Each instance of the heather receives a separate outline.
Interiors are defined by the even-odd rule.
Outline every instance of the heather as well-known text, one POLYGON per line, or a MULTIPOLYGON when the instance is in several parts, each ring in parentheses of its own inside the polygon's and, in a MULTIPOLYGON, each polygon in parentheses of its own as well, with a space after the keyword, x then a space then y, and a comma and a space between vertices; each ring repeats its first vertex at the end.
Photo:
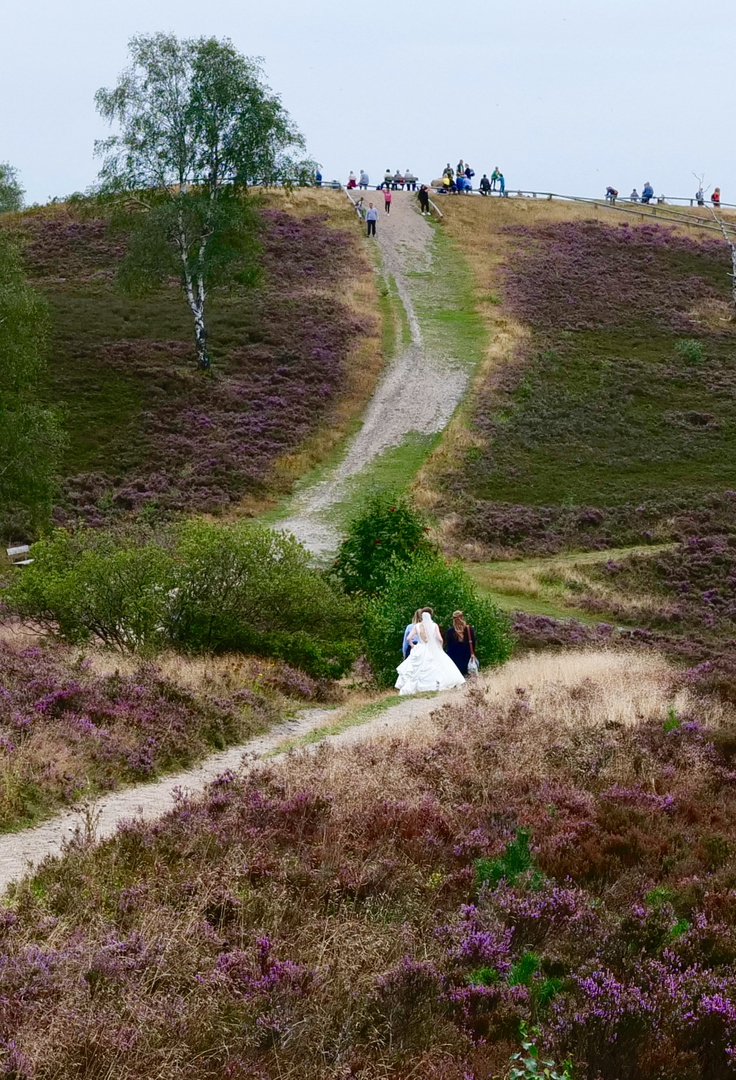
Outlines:
POLYGON ((59 808, 127 784, 153 779, 162 772, 185 767, 215 750, 244 741, 271 725, 290 702, 318 695, 317 686, 306 676, 287 667, 277 671, 270 663, 253 661, 213 667, 194 683, 186 679, 186 664, 167 662, 129 664, 105 662, 97 653, 72 652, 60 645, 22 647, 0 641, 0 830, 31 823, 59 808))
POLYGON ((56 519, 99 525, 133 514, 168 516, 175 512, 218 511, 269 495, 275 464, 304 444, 320 427, 333 422, 349 380, 348 356, 370 329, 336 287, 341 280, 357 277, 367 270, 351 232, 331 226, 324 213, 301 217, 275 208, 263 209, 263 285, 256 290, 237 285, 212 299, 211 324, 212 375, 204 378, 196 372, 187 307, 173 284, 141 298, 124 297, 115 288, 115 275, 125 251, 125 237, 110 229, 105 220, 90 218, 87 208, 69 207, 26 214, 17 226, 29 275, 51 304, 53 357, 45 396, 63 409, 70 441, 63 467, 65 484, 56 519))
POLYGON ((13 889, 3 914, 0 1027, 6 1072, 19 1078, 124 1075, 131 1077, 425 1077, 431 1080, 486 1080, 505 1071, 519 1045, 519 1024, 539 1027, 535 1046, 561 1064, 569 1054, 579 1080, 721 1080, 733 1075, 736 1008, 736 938, 734 927, 734 714, 656 658, 594 651, 515 660, 484 686, 397 738, 296 757, 241 777, 225 774, 199 802, 181 795, 169 815, 154 824, 128 821, 102 846, 80 835, 62 860, 49 860, 34 877, 13 889))
POLYGON ((499 554, 544 553, 640 543, 643 539, 678 539, 694 532, 733 531, 734 519, 729 464, 735 453, 734 330, 729 315, 728 250, 720 241, 692 239, 665 228, 578 220, 506 227, 501 231, 506 259, 501 269, 504 313, 523 327, 512 356, 492 368, 477 392, 469 421, 471 442, 444 480, 446 507, 459 515, 454 531, 463 542, 478 542, 499 554))

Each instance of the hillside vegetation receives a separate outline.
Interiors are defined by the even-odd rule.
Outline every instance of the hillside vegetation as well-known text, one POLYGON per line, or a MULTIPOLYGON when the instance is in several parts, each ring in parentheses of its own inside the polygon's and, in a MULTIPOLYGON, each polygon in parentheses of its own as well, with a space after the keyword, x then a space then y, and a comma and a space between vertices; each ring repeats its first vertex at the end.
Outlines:
POLYGON ((7 217, 4 224, 20 242, 29 279, 48 299, 51 316, 49 379, 44 397, 61 407, 70 442, 63 463, 63 489, 56 520, 102 525, 135 513, 153 517, 179 512, 250 511, 287 489, 295 476, 328 453, 371 393, 382 360, 375 288, 350 207, 339 192, 270 193, 263 208, 263 285, 254 290, 239 286, 212 296, 211 343, 215 369, 208 379, 196 371, 190 316, 176 283, 140 299, 121 295, 114 282, 126 240, 82 205, 59 205, 7 217))
POLYGON ((435 505, 451 525, 451 544, 456 548, 504 556, 601 548, 680 538, 697 532, 732 531, 736 523, 731 464, 736 450, 736 407, 734 365, 736 326, 731 320, 728 247, 713 234, 624 219, 585 207, 514 200, 455 199, 446 205, 446 227, 463 245, 475 269, 480 299, 494 338, 486 366, 456 427, 425 472, 424 484, 433 489, 435 505))
POLYGON ((696 675, 683 678, 657 659, 608 653, 515 660, 462 703, 448 704, 425 723, 369 745, 305 755, 240 778, 224 775, 201 802, 182 797, 169 815, 158 823, 126 822, 115 838, 96 847, 81 837, 62 860, 49 860, 33 878, 15 887, 1 916, 4 954, 0 1041, 6 1073, 19 1077, 240 1078, 484 1080, 505 1075, 521 1022, 539 1025, 542 1050, 560 1063, 570 1054, 580 1080, 726 1080, 733 1075, 736 980, 733 853, 736 835, 733 797, 734 715, 702 692, 696 675))

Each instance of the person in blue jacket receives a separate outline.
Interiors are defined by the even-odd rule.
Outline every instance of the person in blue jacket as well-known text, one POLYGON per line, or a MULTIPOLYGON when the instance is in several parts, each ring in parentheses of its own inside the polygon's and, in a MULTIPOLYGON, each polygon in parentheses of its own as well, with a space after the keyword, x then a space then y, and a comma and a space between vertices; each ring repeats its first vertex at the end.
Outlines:
MULTIPOLYGON (((416 625, 421 622, 423 609, 417 609, 412 620, 407 626, 404 633, 402 648, 402 654, 405 660, 408 656, 411 649, 412 640, 411 642, 412 632, 416 625)), ((416 643, 416 633, 415 638, 414 643, 416 643)))
POLYGON ((641 198, 642 203, 648 204, 654 196, 654 190, 652 186, 648 180, 644 186, 642 191, 641 198))

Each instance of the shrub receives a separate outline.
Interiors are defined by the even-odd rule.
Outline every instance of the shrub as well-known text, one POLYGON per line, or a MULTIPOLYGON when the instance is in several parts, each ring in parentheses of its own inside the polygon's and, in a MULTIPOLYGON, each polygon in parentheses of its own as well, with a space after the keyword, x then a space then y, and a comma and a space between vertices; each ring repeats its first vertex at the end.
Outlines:
POLYGON ((474 625, 477 639, 477 654, 481 664, 498 663, 508 659, 513 641, 508 620, 489 599, 479 597, 474 584, 459 564, 448 563, 432 552, 422 552, 407 566, 394 566, 381 593, 368 604, 365 620, 366 652, 376 678, 380 684, 390 685, 394 682, 396 665, 401 660, 401 646, 404 629, 418 606, 433 607, 435 620, 442 626, 448 626, 454 609, 462 609, 468 622, 474 625))
POLYGON ((703 343, 695 339, 679 339, 675 345, 675 349, 679 356, 688 363, 701 363, 705 358, 703 343))
POLYGON ((378 492, 370 497, 362 510, 351 522, 334 564, 334 571, 346 591, 375 594, 381 590, 397 565, 406 565, 420 553, 429 553, 435 549, 428 536, 427 522, 404 495, 390 492, 378 492))
POLYGON ((168 532, 103 533, 89 530, 71 534, 59 529, 50 539, 33 545, 33 563, 15 576, 4 597, 11 611, 38 622, 73 643, 96 638, 113 647, 130 652, 154 650, 168 644, 196 651, 240 651, 281 658, 319 678, 340 676, 358 655, 359 622, 350 602, 319 573, 308 565, 308 552, 293 538, 257 526, 230 526, 194 521, 168 532))

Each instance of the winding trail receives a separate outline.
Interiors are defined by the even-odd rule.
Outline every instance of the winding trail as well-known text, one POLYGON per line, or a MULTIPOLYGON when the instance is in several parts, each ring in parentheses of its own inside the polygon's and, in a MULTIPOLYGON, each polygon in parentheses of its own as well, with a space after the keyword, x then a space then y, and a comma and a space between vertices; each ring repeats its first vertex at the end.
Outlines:
MULTIPOLYGON (((303 738, 323 727, 339 725, 340 717, 350 711, 347 707, 341 710, 305 709, 293 720, 286 721, 242 745, 214 754, 195 767, 107 795, 62 813, 38 826, 0 835, 0 895, 13 882, 32 870, 46 857, 62 855, 64 847, 75 835, 88 833, 101 840, 113 835, 121 823, 132 819, 155 820, 171 809, 179 791, 194 795, 202 793, 209 784, 228 770, 234 773, 253 770, 261 766, 266 758, 271 761, 282 759, 303 738)), ((464 688, 431 697, 408 697, 384 711, 333 735, 327 735, 307 744, 304 748, 312 750, 324 744, 339 745, 367 739, 426 717, 448 700, 458 700, 468 691, 464 688)))
MULTIPOLYGON (((393 280, 406 313, 411 339, 409 343, 401 346, 385 371, 364 416, 362 426, 351 442, 343 459, 327 478, 297 494, 290 517, 279 523, 279 528, 292 533, 317 555, 335 550, 339 541, 338 533, 325 513, 346 495, 348 482, 384 452, 399 445, 411 434, 432 435, 444 429, 463 396, 469 380, 468 366, 463 358, 446 355, 447 343, 435 335, 424 333, 421 323, 421 305, 431 301, 436 290, 433 280, 441 276, 441 268, 435 265, 432 226, 418 211, 416 195, 408 192, 395 192, 390 214, 381 213, 376 234, 384 275, 393 280)), ((439 292, 436 303, 446 302, 439 292)))

